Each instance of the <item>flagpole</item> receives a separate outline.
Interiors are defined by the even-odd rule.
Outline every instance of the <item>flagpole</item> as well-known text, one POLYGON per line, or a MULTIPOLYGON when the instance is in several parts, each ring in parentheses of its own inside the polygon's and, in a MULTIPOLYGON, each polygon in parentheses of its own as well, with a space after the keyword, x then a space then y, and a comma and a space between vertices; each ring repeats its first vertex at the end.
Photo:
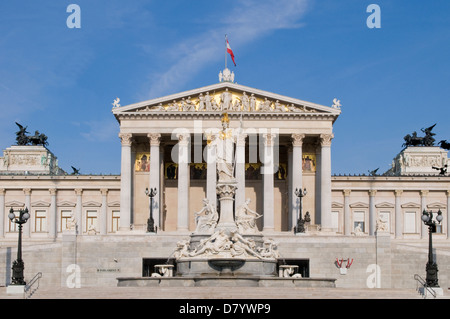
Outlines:
POLYGON ((227 67, 227 36, 225 33, 225 70, 227 67))

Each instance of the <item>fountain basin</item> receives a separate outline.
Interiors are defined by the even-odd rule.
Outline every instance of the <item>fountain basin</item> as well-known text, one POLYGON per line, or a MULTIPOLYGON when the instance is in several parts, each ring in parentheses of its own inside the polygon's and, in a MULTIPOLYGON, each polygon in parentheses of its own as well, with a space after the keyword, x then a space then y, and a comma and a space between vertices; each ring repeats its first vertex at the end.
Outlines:
POLYGON ((267 259, 247 258, 247 259, 235 257, 228 257, 200 258, 194 257, 192 258, 181 258, 177 260, 177 272, 176 276, 182 277, 191 276, 217 276, 226 273, 232 273, 237 276, 241 275, 245 275, 269 277, 277 277, 277 259, 267 259))

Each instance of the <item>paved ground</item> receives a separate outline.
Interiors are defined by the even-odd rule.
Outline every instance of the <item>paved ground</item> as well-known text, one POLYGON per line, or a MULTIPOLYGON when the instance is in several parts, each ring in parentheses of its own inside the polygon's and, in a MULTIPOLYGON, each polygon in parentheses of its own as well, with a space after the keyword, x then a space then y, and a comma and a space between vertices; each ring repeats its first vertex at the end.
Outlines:
MULTIPOLYGON (((415 289, 357 289, 335 288, 277 288, 255 287, 185 287, 181 288, 177 287, 118 287, 96 288, 59 288, 53 289, 45 287, 40 287, 27 298, 31 299, 424 299, 415 289)), ((17 299, 24 297, 20 295, 11 295, 6 293, 6 287, 0 287, 0 299, 17 299)), ((447 292, 443 292, 447 294, 440 298, 450 298, 447 292)))

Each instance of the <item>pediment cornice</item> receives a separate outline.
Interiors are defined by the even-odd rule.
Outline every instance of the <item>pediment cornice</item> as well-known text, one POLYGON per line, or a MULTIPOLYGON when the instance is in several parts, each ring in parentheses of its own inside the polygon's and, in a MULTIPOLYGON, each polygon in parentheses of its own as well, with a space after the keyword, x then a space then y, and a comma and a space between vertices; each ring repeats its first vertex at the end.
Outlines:
POLYGON ((169 119, 186 118, 216 118, 227 111, 229 115, 238 114, 246 117, 263 118, 267 119, 290 118, 328 119, 334 121, 340 114, 340 109, 321 105, 281 95, 229 82, 224 82, 204 87, 142 102, 113 108, 112 112, 118 120, 123 119, 140 119, 165 118, 169 119))

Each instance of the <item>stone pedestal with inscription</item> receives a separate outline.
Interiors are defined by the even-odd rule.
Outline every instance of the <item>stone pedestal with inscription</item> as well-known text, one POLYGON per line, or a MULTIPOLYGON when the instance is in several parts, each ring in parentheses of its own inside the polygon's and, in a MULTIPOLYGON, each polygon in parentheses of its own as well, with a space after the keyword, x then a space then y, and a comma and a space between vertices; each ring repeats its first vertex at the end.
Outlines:
POLYGON ((10 173, 25 174, 43 174, 60 175, 65 174, 63 170, 58 167, 58 161, 55 155, 43 146, 20 146, 16 145, 10 147, 3 151, 3 157, 0 157, 0 173, 5 173, 12 174, 10 173))
POLYGON ((439 168, 441 168, 448 164, 447 151, 439 147, 410 146, 401 151, 393 160, 391 169, 385 175, 439 175, 440 173, 439 168))

